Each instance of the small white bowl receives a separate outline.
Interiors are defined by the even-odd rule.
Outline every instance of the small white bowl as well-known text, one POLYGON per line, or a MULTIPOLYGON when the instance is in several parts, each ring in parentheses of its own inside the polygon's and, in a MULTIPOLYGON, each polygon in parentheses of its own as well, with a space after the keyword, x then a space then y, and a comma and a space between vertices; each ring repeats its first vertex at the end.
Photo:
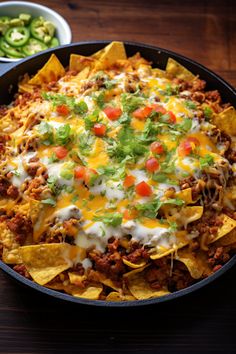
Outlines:
MULTIPOLYGON (((32 15, 32 17, 36 17, 41 16, 45 18, 46 20, 51 21, 55 25, 56 29, 56 37, 59 39, 60 45, 68 44, 71 43, 72 37, 71 30, 66 20, 60 15, 56 12, 47 7, 41 5, 36 3, 31 2, 19 1, 9 1, 5 2, 0 2, 0 12, 1 16, 10 16, 12 17, 17 16, 21 13, 28 13, 32 15)), ((13 59, 4 57, 0 57, 0 62, 15 62, 21 59, 13 59)))

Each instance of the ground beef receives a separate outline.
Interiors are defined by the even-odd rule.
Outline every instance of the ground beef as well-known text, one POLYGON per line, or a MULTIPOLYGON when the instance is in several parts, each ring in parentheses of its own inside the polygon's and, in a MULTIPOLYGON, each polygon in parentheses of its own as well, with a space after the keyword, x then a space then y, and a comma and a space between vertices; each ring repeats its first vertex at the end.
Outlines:
POLYGON ((29 279, 31 279, 31 277, 26 268, 24 264, 17 264, 19 265, 15 265, 13 268, 16 272, 25 277, 29 279))
POLYGON ((218 215, 213 211, 208 210, 200 219, 194 222, 193 222, 187 226, 187 230, 190 234, 193 231, 198 231, 200 235, 202 235, 206 233, 209 235, 214 235, 217 233, 219 226, 220 228, 223 224, 223 223, 219 215, 218 215))
POLYGON ((213 248, 209 250, 208 254, 209 258, 208 259, 208 263, 213 269, 213 271, 215 271, 221 268, 223 264, 225 264, 230 258, 230 256, 228 248, 220 247, 213 247, 213 248))
POLYGON ((23 245, 25 241, 28 236, 32 236, 33 232, 33 229, 32 222, 30 219, 23 215, 19 213, 16 214, 16 215, 9 220, 6 221, 7 227, 14 233, 16 241, 21 245, 23 245))
POLYGON ((123 263, 121 254, 117 251, 116 251, 112 253, 110 252, 103 254, 101 252, 94 250, 93 250, 88 253, 88 257, 94 263, 95 269, 101 272, 106 274, 110 279, 114 280, 118 280, 126 270, 124 263, 123 263))
POLYGON ((13 199, 16 199, 19 195, 19 191, 17 187, 13 185, 6 179, 2 177, 0 177, 0 197, 6 198, 9 197, 13 199))

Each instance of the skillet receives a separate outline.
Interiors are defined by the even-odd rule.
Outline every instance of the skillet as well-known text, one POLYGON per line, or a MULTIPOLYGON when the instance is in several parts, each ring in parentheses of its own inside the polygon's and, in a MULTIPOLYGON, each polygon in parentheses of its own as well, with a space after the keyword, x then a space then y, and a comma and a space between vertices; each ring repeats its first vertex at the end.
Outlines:
MULTIPOLYGON (((7 104, 11 102, 14 94, 17 89, 17 85, 19 78, 26 73, 30 75, 36 73, 46 62, 54 52, 64 66, 68 66, 70 54, 75 53, 87 56, 92 54, 101 49, 111 41, 93 41, 91 42, 80 42, 54 48, 22 60, 16 63, 4 64, 0 64, 0 85, 1 89, 0 100, 0 104, 7 104)), ((184 66, 194 74, 207 82, 206 90, 218 89, 224 102, 229 102, 236 107, 236 90, 229 84, 215 73, 194 61, 183 56, 165 49, 139 43, 131 42, 124 42, 126 49, 127 55, 131 56, 138 52, 146 59, 152 62, 154 67, 165 69, 168 58, 171 57, 184 66)), ((236 264, 236 255, 234 255, 222 268, 212 275, 187 288, 159 298, 154 298, 146 300, 142 300, 114 302, 110 302, 99 300, 91 300, 79 298, 43 287, 27 279, 16 272, 0 260, 0 268, 11 277, 22 284, 26 286, 53 297, 66 301, 87 305, 107 307, 128 307, 141 306, 155 304, 175 299, 191 293, 212 282, 223 274, 236 264)))

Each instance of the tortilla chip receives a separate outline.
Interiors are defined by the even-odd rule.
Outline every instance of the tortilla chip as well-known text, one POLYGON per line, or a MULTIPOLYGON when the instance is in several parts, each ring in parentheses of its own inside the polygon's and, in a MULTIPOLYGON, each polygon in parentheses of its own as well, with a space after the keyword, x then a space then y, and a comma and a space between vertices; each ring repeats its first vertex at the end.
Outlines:
POLYGON ((94 285, 83 288, 72 285, 64 286, 64 291, 76 297, 89 299, 92 300, 97 300, 99 297, 103 289, 102 285, 98 284, 94 285))
POLYGON ((165 71, 158 68, 154 68, 153 70, 152 68, 152 73, 155 77, 159 78, 163 78, 166 77, 166 73, 165 71))
POLYGON ((234 245, 232 244, 236 243, 236 228, 234 229, 223 237, 218 240, 215 245, 216 247, 225 246, 234 245))
POLYGON ((36 75, 31 78, 28 83, 28 84, 41 86, 42 85, 48 83, 52 81, 56 81, 65 74, 65 70, 58 58, 57 58, 55 54, 52 54, 51 56, 44 66, 38 71, 36 75))
POLYGON ((180 231, 176 231, 175 235, 178 241, 174 246, 168 249, 163 246, 158 246, 158 248, 156 248, 150 256, 150 258, 154 260, 159 259, 168 255, 172 253, 176 252, 176 250, 180 249, 187 245, 189 242, 189 240, 185 237, 187 236, 187 232, 184 230, 180 231))
POLYGON ((88 57, 76 54, 71 54, 70 57, 69 70, 71 70, 79 72, 88 67, 92 69, 95 65, 97 61, 97 60, 91 57, 88 57))
POLYGON ((117 301, 115 302, 124 301, 129 301, 136 300, 136 298, 134 296, 126 294, 122 294, 118 292, 112 292, 106 297, 106 301, 117 301))
POLYGON ((224 131, 231 136, 236 136, 236 111, 234 107, 232 106, 231 106, 227 108, 222 112, 218 114, 214 114, 212 118, 213 123, 221 130, 224 131))
POLYGON ((217 241, 218 240, 224 237, 226 237, 225 235, 229 234, 230 232, 234 230, 235 232, 236 224, 236 220, 232 219, 226 215, 224 214, 223 213, 222 218, 223 225, 220 227, 219 228, 216 235, 211 235, 211 238, 209 242, 208 243, 210 244, 217 241))
POLYGON ((35 282, 41 285, 45 285, 62 272, 71 267, 72 263, 70 259, 70 254, 74 246, 64 243, 54 243, 49 244, 41 244, 37 245, 25 246, 19 248, 20 255, 29 273, 32 277, 35 282))
POLYGON ((186 81, 193 81, 196 76, 193 74, 183 66, 173 59, 169 57, 166 68, 166 72, 172 76, 172 77, 176 77, 180 79, 182 79, 186 81))
POLYGON ((128 288, 131 293, 136 299, 140 300, 163 296, 169 294, 170 292, 166 289, 156 290, 151 288, 147 281, 145 280, 143 271, 138 273, 132 274, 130 274, 127 278, 128 284, 128 288))
POLYGON ((19 251, 19 247, 11 250, 6 249, 8 248, 3 248, 2 259, 4 263, 9 264, 21 264, 22 262, 22 260, 19 251))
POLYGON ((95 66, 96 69, 104 69, 112 65, 118 60, 126 60, 127 58, 124 45, 122 42, 118 42, 114 41, 115 42, 112 42, 104 48, 92 55, 92 57, 98 60, 97 64, 95 66))
POLYGON ((200 254, 200 252, 195 256, 188 248, 184 248, 184 249, 179 250, 177 254, 175 256, 175 260, 177 260, 185 264, 191 276, 195 279, 199 279, 203 276, 211 274, 211 270, 208 263, 207 262, 207 257, 206 253, 202 252, 200 254))
POLYGON ((80 275, 76 273, 70 272, 68 272, 69 279, 71 284, 78 285, 76 286, 83 287, 84 285, 84 283, 83 283, 86 279, 87 277, 84 275, 80 275))
POLYGON ((86 67, 71 79, 71 82, 75 82, 79 84, 82 84, 82 81, 87 79, 89 76, 90 72, 90 68, 88 67, 86 67))
POLYGON ((123 263, 131 268, 135 268, 133 269, 139 268, 145 266, 146 262, 144 261, 143 261, 139 263, 133 263, 124 258, 122 258, 123 263))
POLYGON ((188 189, 184 189, 176 193, 176 197, 177 197, 182 200, 187 204, 191 204, 195 202, 194 200, 193 202, 192 195, 192 189, 190 188, 186 188, 188 189))

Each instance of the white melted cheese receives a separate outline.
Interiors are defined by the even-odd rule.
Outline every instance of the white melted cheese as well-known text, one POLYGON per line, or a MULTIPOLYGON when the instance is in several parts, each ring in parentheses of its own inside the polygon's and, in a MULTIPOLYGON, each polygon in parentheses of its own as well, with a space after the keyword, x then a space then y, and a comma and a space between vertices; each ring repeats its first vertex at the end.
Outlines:
POLYGON ((31 178, 27 173, 24 168, 24 164, 29 162, 30 159, 36 155, 36 152, 28 152, 27 154, 19 155, 11 160, 11 161, 8 165, 8 171, 16 171, 16 174, 13 174, 12 178, 11 179, 11 183, 15 186, 19 188, 24 182, 27 178, 31 178))
POLYGON ((48 164, 47 166, 48 172, 48 176, 50 177, 52 176, 57 178, 57 183, 60 185, 73 186, 74 182, 74 178, 69 179, 69 180, 64 178, 61 176, 61 172, 63 169, 63 167, 64 163, 54 163, 52 164, 48 164))
POLYGON ((104 194, 109 201, 114 199, 118 201, 118 200, 122 200, 125 198, 125 194, 123 190, 124 189, 120 189, 121 185, 120 182, 110 181, 112 180, 106 181, 101 180, 103 179, 99 179, 94 186, 90 187, 90 192, 95 195, 99 195, 104 194))
POLYGON ((81 213, 79 208, 75 205, 69 205, 69 206, 62 208, 57 211, 53 214, 53 217, 60 219, 62 221, 69 220, 70 218, 79 219, 81 218, 81 213))
POLYGON ((171 248, 176 241, 175 236, 170 232, 168 228, 163 227, 159 227, 149 228, 145 226, 138 222, 132 221, 128 221, 116 227, 109 226, 99 221, 90 224, 86 223, 82 230, 80 230, 75 241, 78 246, 85 248, 94 247, 99 251, 104 252, 106 248, 108 241, 112 236, 116 238, 120 238, 126 235, 130 235, 133 241, 139 242, 144 245, 154 247, 162 246, 166 248, 171 248))

